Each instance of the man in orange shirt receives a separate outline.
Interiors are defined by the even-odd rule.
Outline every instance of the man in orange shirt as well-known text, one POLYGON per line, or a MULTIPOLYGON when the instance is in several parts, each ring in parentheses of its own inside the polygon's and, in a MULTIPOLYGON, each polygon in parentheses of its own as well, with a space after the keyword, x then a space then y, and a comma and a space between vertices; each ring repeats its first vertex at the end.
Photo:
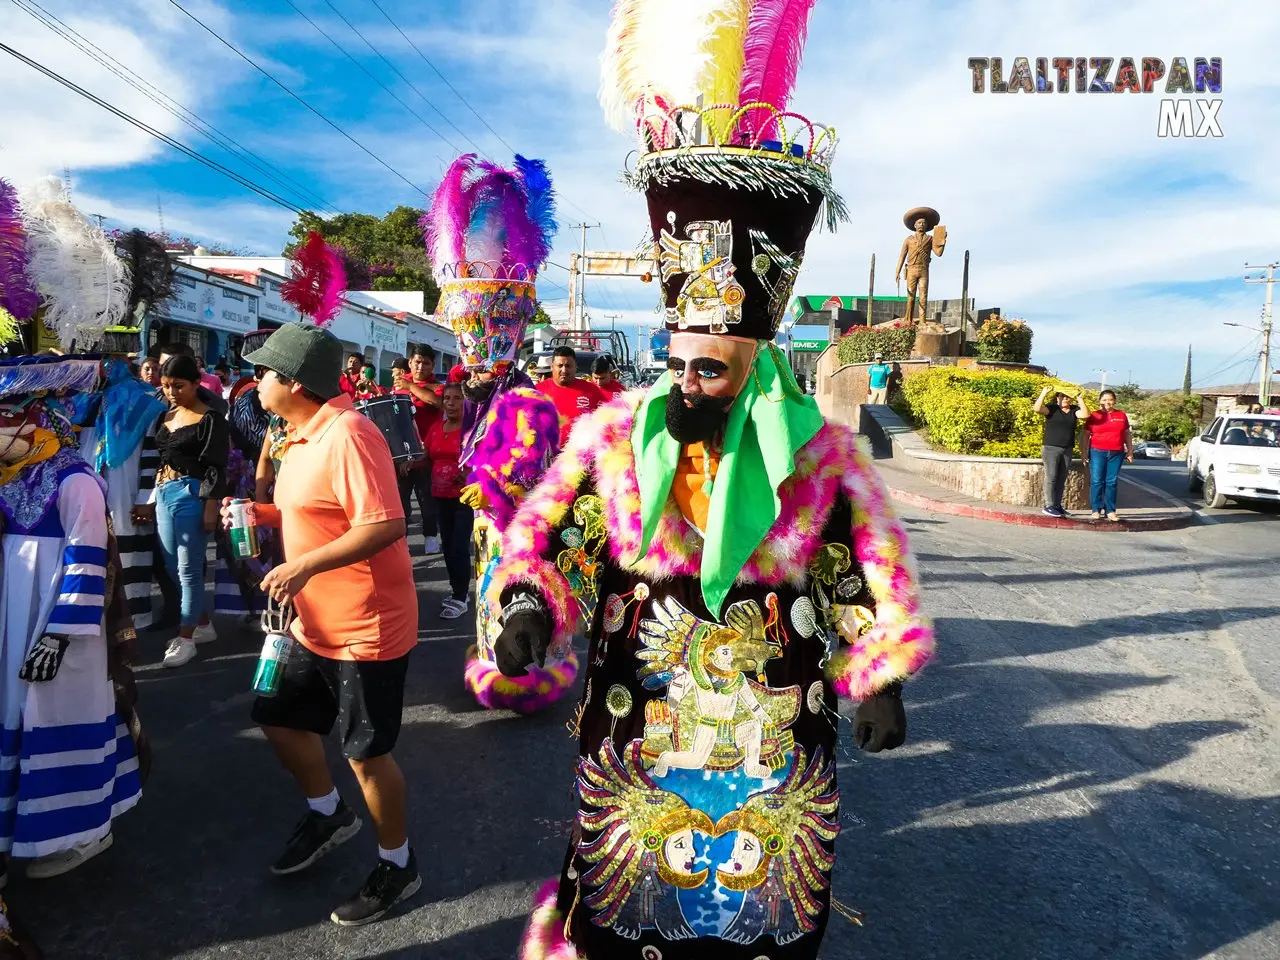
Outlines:
POLYGON ((417 599, 405 536, 406 525, 388 445, 376 425, 353 409, 351 400, 339 390, 342 344, 324 329, 302 324, 287 324, 245 360, 268 370, 258 387, 263 408, 287 421, 289 434, 275 490, 275 505, 257 504, 258 523, 280 527, 286 560, 265 576, 261 588, 278 604, 293 603, 293 644, 276 696, 257 698, 252 714, 305 794, 309 808, 272 870, 279 875, 301 871, 359 831, 360 821, 339 797, 326 764, 322 738, 337 722, 345 754, 359 782, 378 835, 379 861, 359 892, 333 912, 331 920, 343 926, 374 922, 422 885, 407 837, 404 777, 391 754, 399 733, 408 656, 417 643, 417 599))

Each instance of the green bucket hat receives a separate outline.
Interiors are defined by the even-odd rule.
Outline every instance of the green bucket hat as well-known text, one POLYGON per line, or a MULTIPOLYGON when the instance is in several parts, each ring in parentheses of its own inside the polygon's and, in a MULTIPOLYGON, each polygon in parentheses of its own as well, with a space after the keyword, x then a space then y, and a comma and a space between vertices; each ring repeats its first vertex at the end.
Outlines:
POLYGON ((340 395, 339 380, 342 371, 345 349, 342 343, 328 331, 312 325, 299 323, 288 323, 273 332, 259 348, 243 357, 245 363, 255 366, 262 366, 300 384, 307 390, 326 401, 340 395))

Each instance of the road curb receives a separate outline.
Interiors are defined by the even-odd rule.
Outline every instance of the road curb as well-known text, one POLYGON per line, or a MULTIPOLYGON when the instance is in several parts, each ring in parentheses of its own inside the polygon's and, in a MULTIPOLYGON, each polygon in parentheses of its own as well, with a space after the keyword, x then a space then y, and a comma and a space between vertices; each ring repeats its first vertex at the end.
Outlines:
MULTIPOLYGON (((943 501, 911 492, 894 489, 890 483, 889 490, 892 497, 900 503, 947 515, 966 517, 1023 526, 1103 533, 1164 531, 1184 528, 1197 522, 1194 512, 1179 505, 1179 511, 1172 516, 1130 520, 1121 519, 1118 523, 1104 521, 1095 522, 1089 519, 1056 518, 1040 514, 1007 510, 995 505, 981 506, 943 501)), ((1161 492, 1162 499, 1168 497, 1161 492)))

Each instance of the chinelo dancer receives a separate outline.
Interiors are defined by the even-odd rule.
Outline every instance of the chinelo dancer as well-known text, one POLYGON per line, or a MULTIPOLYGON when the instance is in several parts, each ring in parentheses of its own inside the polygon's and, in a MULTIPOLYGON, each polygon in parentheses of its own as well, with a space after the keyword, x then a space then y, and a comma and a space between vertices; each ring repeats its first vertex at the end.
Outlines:
POLYGON ((603 99, 612 116, 641 132, 640 158, 628 179, 647 199, 671 342, 668 372, 647 392, 630 392, 582 419, 546 477, 524 500, 502 539, 503 560, 489 592, 505 623, 494 647, 499 668, 513 676, 566 648, 584 603, 600 599, 590 623, 585 686, 579 713, 578 812, 562 874, 539 893, 521 949, 522 960, 635 957, 644 960, 814 960, 832 910, 854 918, 830 893, 841 807, 836 778, 840 696, 856 701, 854 742, 870 753, 899 746, 907 733, 900 686, 933 655, 933 632, 920 612, 917 582, 905 535, 870 460, 847 428, 825 421, 771 341, 786 310, 809 234, 817 222, 833 230, 844 210, 829 175, 835 133, 791 116, 783 123, 811 3, 692 4, 685 23, 672 5, 626 0, 617 6, 604 60, 603 99), (706 65, 668 77, 645 70, 654 63, 706 65))
POLYGON ((450 165, 423 221, 430 256, 441 291, 437 315, 454 329, 465 371, 462 449, 459 464, 469 477, 460 500, 475 511, 477 642, 468 652, 463 680, 482 707, 531 713, 557 702, 577 677, 577 658, 567 645, 520 677, 505 677, 495 666, 492 644, 502 626, 485 598, 485 586, 501 563, 498 540, 528 489, 539 480, 558 451, 559 419, 554 404, 537 392, 515 363, 525 330, 536 310, 535 274, 550 253, 550 241, 556 230, 552 184, 542 162, 516 156, 514 169, 506 170, 466 154, 450 165))
MULTIPOLYGON (((102 357, 69 355, 0 362, 0 516, 2 520, 0 584, 0 768, 6 772, 0 798, 0 852, 31 860, 26 875, 38 879, 66 873, 112 846, 112 821, 137 803, 142 792, 137 750, 119 709, 112 677, 117 640, 132 640, 132 628, 108 615, 120 583, 118 561, 114 562, 104 480, 80 457, 70 419, 71 395, 101 390, 102 357)), ((68 351, 77 343, 94 343, 123 316, 128 293, 124 269, 107 239, 72 206, 60 181, 51 178, 38 184, 24 199, 22 218, 30 278, 38 278, 41 297, 33 322, 46 324, 68 351)), ((12 219, 0 215, 0 235, 12 219)))

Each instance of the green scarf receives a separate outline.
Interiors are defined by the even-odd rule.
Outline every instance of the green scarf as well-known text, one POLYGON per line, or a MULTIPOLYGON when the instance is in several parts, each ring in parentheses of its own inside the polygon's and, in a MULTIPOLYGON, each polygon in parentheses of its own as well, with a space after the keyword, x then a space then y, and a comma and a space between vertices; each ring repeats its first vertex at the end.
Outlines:
MULTIPOLYGON (((795 470, 795 455, 817 434, 825 422, 814 400, 801 392, 784 357, 772 343, 762 342, 752 369, 729 414, 718 471, 711 491, 700 575, 703 598, 712 616, 717 618, 729 590, 780 514, 779 487, 795 470)), ((666 403, 673 383, 669 374, 664 374, 650 390, 637 410, 632 437, 641 502, 642 538, 637 558, 646 554, 668 500, 683 446, 665 428, 666 403)))

